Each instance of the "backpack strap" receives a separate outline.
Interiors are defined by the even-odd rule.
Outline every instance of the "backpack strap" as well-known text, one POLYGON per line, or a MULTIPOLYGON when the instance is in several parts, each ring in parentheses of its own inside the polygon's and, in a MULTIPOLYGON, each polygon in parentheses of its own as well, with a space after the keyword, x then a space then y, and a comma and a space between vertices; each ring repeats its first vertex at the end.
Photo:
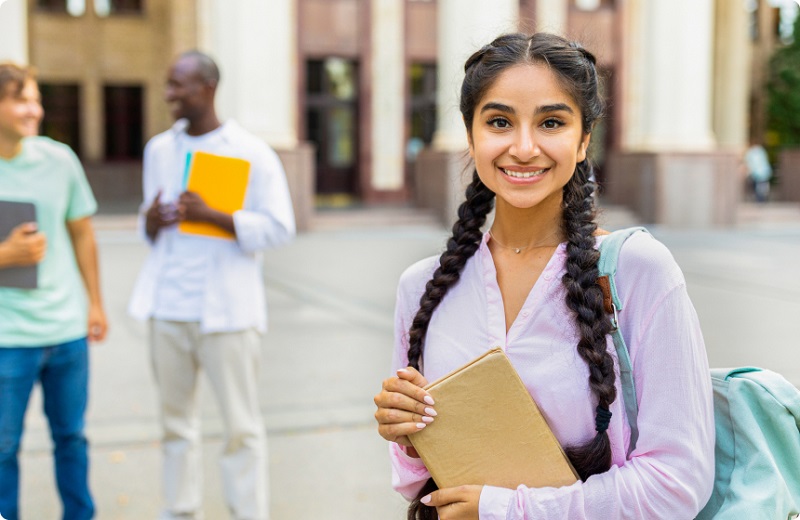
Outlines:
POLYGON ((630 456, 636 445, 639 433, 637 421, 638 413, 638 402, 633 380, 632 367, 628 348, 622 335, 619 323, 619 313, 623 308, 623 303, 620 298, 616 287, 615 280, 619 255, 624 242, 631 236, 639 231, 648 232, 644 227, 634 227, 616 231, 605 237, 599 248, 600 258, 598 265, 599 276, 598 283, 603 291, 605 311, 610 314, 613 328, 611 335, 614 343, 619 363, 621 386, 627 419, 630 429, 630 441, 627 455, 630 456))

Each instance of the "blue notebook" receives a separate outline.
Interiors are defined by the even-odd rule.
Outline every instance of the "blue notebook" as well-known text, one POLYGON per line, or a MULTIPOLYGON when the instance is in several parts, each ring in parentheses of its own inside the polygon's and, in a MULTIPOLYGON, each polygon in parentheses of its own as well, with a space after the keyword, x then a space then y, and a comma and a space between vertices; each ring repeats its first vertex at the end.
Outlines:
MULTIPOLYGON (((36 222, 36 209, 34 203, 26 202, 4 201, 0 199, 0 241, 5 240, 13 229, 24 222, 36 222)), ((31 266, 0 268, 0 287, 6 287, 26 289, 33 289, 37 288, 38 269, 36 264, 31 266)))

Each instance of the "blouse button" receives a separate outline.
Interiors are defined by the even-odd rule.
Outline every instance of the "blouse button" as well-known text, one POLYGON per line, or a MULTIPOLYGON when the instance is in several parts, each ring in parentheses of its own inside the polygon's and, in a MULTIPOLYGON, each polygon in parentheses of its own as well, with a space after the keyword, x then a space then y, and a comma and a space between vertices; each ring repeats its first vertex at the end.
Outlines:
POLYGON ((523 317, 528 317, 530 313, 528 312, 530 311, 523 311, 522 314, 523 317))

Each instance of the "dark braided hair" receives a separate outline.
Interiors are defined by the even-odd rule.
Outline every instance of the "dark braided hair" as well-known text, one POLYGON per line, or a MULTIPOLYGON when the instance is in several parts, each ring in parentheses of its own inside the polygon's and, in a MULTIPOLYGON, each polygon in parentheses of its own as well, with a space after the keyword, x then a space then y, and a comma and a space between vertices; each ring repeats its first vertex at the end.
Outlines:
MULTIPOLYGON (((610 416, 609 407, 616 397, 613 360, 606 350, 606 337, 612 327, 604 312, 602 293, 597 283, 599 253, 595 246, 594 234, 597 229, 593 195, 596 186, 592 180, 592 168, 587 159, 576 165, 575 172, 563 189, 562 224, 567 241, 566 274, 561 278, 567 293, 566 304, 573 313, 579 333, 578 352, 589 368, 589 384, 597 400, 596 418, 597 434, 587 445, 566 448, 566 452, 582 481, 611 467, 611 448, 606 430, 610 416)), ((472 55, 465 64, 465 77, 462 84, 460 108, 468 133, 471 132, 475 109, 483 96, 500 74, 512 66, 522 64, 546 64, 581 110, 583 133, 590 133, 595 122, 603 114, 603 103, 600 97, 594 56, 577 44, 552 34, 538 33, 533 35, 513 34, 501 36, 472 55)), ((453 234, 440 258, 440 265, 427 285, 409 332, 408 364, 419 370, 422 363, 425 338, 433 312, 451 287, 456 284, 467 261, 478 249, 482 236, 480 229, 493 205, 495 195, 480 181, 476 170, 466 193, 466 200, 458 209, 458 220, 453 227, 453 234)), ((437 489, 431 478, 408 508, 408 520, 437 520, 436 510, 421 503, 419 499, 437 489)))

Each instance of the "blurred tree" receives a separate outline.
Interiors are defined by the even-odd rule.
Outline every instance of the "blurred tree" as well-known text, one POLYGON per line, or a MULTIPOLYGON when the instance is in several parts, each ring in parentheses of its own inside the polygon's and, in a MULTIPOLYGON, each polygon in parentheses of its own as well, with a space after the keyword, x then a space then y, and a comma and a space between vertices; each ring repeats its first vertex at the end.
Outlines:
POLYGON ((800 147, 800 15, 795 20, 792 42, 776 51, 770 61, 769 79, 767 85, 768 102, 767 109, 768 124, 769 132, 774 133, 777 137, 779 147, 800 147))

